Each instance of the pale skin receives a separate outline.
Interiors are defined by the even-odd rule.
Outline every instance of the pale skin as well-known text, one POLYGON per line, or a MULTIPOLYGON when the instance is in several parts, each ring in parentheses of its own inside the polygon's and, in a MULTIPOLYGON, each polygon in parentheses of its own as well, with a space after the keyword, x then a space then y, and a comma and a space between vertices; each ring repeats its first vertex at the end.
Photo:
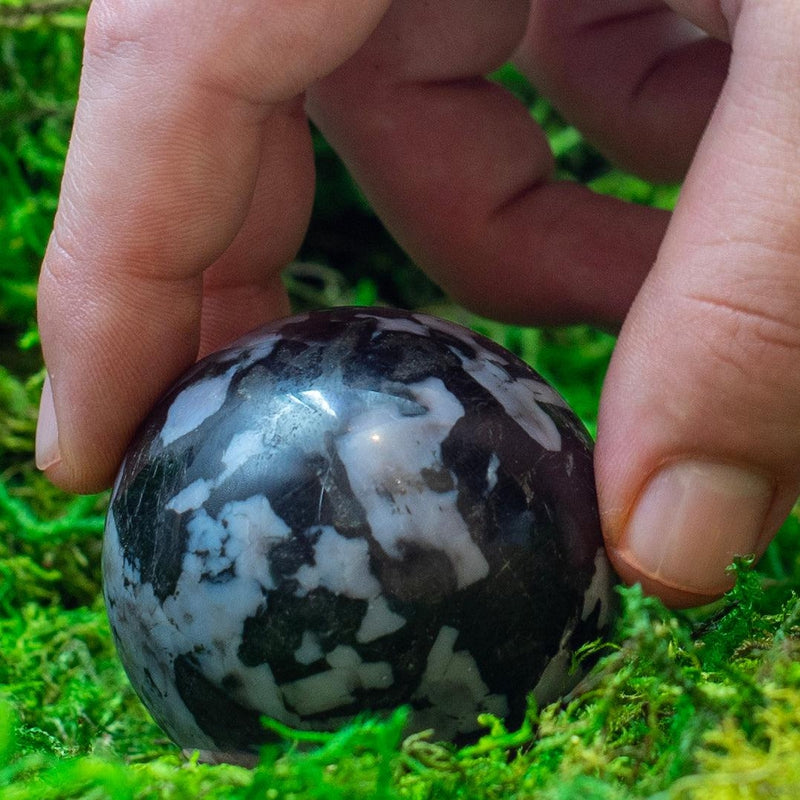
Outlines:
POLYGON ((289 309, 279 274, 303 240, 315 185, 307 113, 336 147, 398 242, 455 298, 483 314, 519 323, 586 321, 622 329, 601 400, 596 457, 598 493, 606 543, 619 573, 675 605, 694 605, 719 595, 731 582, 724 569, 735 554, 762 553, 800 492, 800 8, 795 0, 388 0, 206 0, 202 7, 176 0, 95 0, 90 10, 81 91, 56 221, 40 280, 39 319, 48 374, 37 441, 37 461, 56 485, 84 493, 109 485, 133 432, 159 395, 197 358, 289 309), (554 182, 548 144, 524 107, 482 76, 510 59, 611 160, 650 179, 686 181, 673 215, 596 196, 584 187, 554 182))

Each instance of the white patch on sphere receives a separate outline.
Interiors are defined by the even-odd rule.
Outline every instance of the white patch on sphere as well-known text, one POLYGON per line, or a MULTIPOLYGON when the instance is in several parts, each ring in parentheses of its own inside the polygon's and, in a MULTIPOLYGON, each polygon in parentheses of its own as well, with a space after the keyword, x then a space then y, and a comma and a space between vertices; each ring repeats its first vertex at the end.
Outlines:
POLYGON ((313 389, 301 392, 296 397, 300 399, 303 404, 310 408, 327 416, 337 418, 337 413, 326 397, 324 392, 318 389, 313 389))
POLYGON ((333 669, 318 673, 281 686, 284 699, 301 717, 324 712, 352 703, 354 699, 352 692, 355 687, 354 673, 350 670, 338 669, 333 669))
MULTIPOLYGON (((220 684, 226 675, 235 674, 242 685, 231 692, 231 696, 243 706, 257 710, 259 714, 274 718, 294 727, 301 727, 302 721, 298 715, 290 712, 285 706, 282 695, 269 665, 265 664, 249 667, 242 665, 235 652, 229 652, 222 668, 212 673, 220 684)), ((206 670, 207 675, 212 675, 210 663, 206 670)))
POLYGON ((559 649, 547 663, 536 684, 532 691, 533 695, 538 703, 544 705, 552 702, 572 688, 575 682, 574 675, 570 675, 572 663, 572 653, 566 641, 563 637, 559 649))
POLYGON ((493 491, 497 484, 498 478, 498 471, 500 466, 500 462, 499 458, 495 452, 492 452, 487 469, 487 474, 486 478, 487 482, 487 494, 493 491))
POLYGON ((561 435, 555 422, 539 404, 540 401, 565 406, 564 402, 557 393, 545 384, 534 379, 511 377, 505 368, 496 361, 489 353, 484 351, 484 358, 467 359, 462 353, 453 350, 461 359, 466 371, 501 403, 507 415, 516 421, 531 438, 547 450, 558 452, 562 446, 561 435))
POLYGON ((358 669, 358 673, 360 684, 363 689, 388 689, 394 684, 394 678, 391 664, 385 661, 381 662, 366 662, 361 664, 358 669))
POLYGON ((356 318, 370 319, 375 321, 377 331, 384 332, 408 333, 419 336, 430 337, 430 328, 423 321, 416 321, 413 318, 377 316, 368 312, 355 314, 356 318))
POLYGON ((300 646, 294 651, 294 657, 297 662, 304 665, 310 664, 323 658, 324 654, 318 636, 314 633, 310 631, 304 631, 302 637, 300 646))
POLYGON ((403 557, 402 543, 413 543, 446 553, 452 563, 460 589, 488 576, 489 565, 479 547, 472 539, 466 524, 457 507, 457 488, 444 492, 433 491, 425 482, 423 475, 427 469, 438 474, 445 469, 441 456, 441 444, 464 413, 463 406, 438 378, 430 378, 408 386, 416 401, 428 411, 424 414, 406 417, 377 406, 353 418, 348 432, 338 439, 338 452, 347 472, 351 488, 364 509, 375 539, 391 558, 403 557))
POLYGON ((219 519, 212 518, 204 509, 196 513, 187 524, 188 537, 182 570, 174 594, 164 600, 164 611, 185 636, 191 645, 181 651, 214 654, 203 667, 210 679, 221 680, 228 671, 241 667, 237 654, 245 619, 256 614, 264 605, 266 592, 274 588, 267 562, 269 548, 291 532, 287 525, 274 514, 265 496, 256 495, 246 500, 228 503, 221 510, 219 519))
MULTIPOLYGON (((579 620, 573 617, 566 625, 559 644, 559 649, 548 662, 533 690, 533 694, 539 703, 550 703, 573 689, 576 683, 576 672, 572 670, 574 650, 570 642, 579 620)), ((604 549, 600 546, 594 560, 595 570, 591 581, 584 594, 580 620, 585 621, 600 602, 600 612, 597 622, 597 630, 603 630, 609 623, 611 618, 614 577, 604 549)), ((582 673, 579 665, 576 668, 578 676, 582 673)))
POLYGON ((189 536, 182 570, 198 578, 204 575, 212 579, 233 568, 237 578, 253 580, 268 589, 274 588, 266 566, 270 548, 291 535, 291 528, 273 510, 267 498, 262 495, 254 495, 247 499, 226 503, 222 508, 218 519, 212 518, 204 508, 192 515, 186 526, 189 536))
POLYGON ((241 368, 235 364, 223 374, 200 380, 182 390, 170 405, 165 423, 159 434, 163 446, 167 447, 181 437, 195 430, 207 419, 220 410, 225 401, 232 377, 241 368))
POLYGON ((419 687, 414 695, 414 699, 427 699, 433 707, 415 713, 415 728, 434 727, 439 736, 453 737, 459 733, 475 730, 477 715, 485 711, 502 717, 508 713, 507 699, 503 696, 492 694, 480 675, 480 671, 474 657, 467 651, 455 651, 454 647, 459 634, 457 630, 449 626, 442 626, 428 656, 426 667, 419 687))
MULTIPOLYGON (((283 337, 276 333, 263 334, 261 327, 256 329, 244 335, 231 344, 227 349, 218 353, 213 357, 224 363, 232 357, 240 367, 246 367, 258 360, 268 357, 274 348, 275 344, 283 337), (246 360, 241 359, 241 350, 251 350, 250 358, 246 360)), ((299 321, 308 318, 308 315, 298 315, 294 320, 299 321)))
POLYGON ((211 481, 204 479, 198 479, 185 487, 174 496, 170 501, 165 504, 165 508, 179 514, 200 509, 209 498, 211 489, 213 485, 211 481))
POLYGON ((306 716, 326 712, 351 703, 355 700, 354 692, 360 690, 389 688, 394 681, 391 665, 387 662, 363 662, 357 652, 351 647, 340 645, 325 657, 332 669, 285 684, 280 687, 287 702, 302 716, 306 716))
POLYGON ((110 621, 115 632, 119 656, 134 685, 142 694, 145 701, 158 715, 158 722, 173 734, 200 747, 212 748, 216 745, 199 727, 177 691, 172 670, 175 656, 189 643, 169 620, 154 593, 152 584, 142 582, 140 568, 122 557, 118 531, 113 515, 109 515, 104 541, 103 560, 105 591, 110 621))
POLYGON ((425 328, 425 335, 430 335, 430 331, 437 331, 441 333, 461 339, 468 337, 472 344, 478 344, 474 332, 467 328, 439 317, 420 314, 412 314, 412 318, 425 328))
POLYGON ((406 618, 392 611, 389 607, 385 597, 381 595, 369 601, 366 613, 356 634, 356 640, 360 643, 365 643, 373 641, 381 637, 395 632, 404 626, 407 622, 406 618))
POLYGON ((611 622, 611 605, 610 599, 614 596, 614 587, 615 579, 605 549, 601 546, 597 551, 594 561, 595 570, 591 581, 584 594, 584 602, 581 619, 586 620, 600 602, 600 612, 597 622, 597 627, 602 630, 611 622))
POLYGON ((173 670, 177 655, 192 654, 206 680, 221 686, 226 678, 234 674, 241 684, 230 693, 240 703, 297 726, 302 720, 287 711, 268 664, 246 667, 239 658, 244 621, 264 607, 265 591, 273 587, 267 566, 268 547, 288 535, 291 529, 273 513, 266 498, 258 495, 245 500, 226 504, 216 520, 203 509, 194 514, 187 524, 189 535, 183 568, 173 593, 161 603, 155 596, 152 583, 142 581, 139 567, 122 557, 113 515, 109 517, 104 557, 107 596, 111 600, 110 617, 118 633, 120 655, 135 684, 145 695, 149 706, 161 714, 158 721, 177 738, 203 748, 214 748, 214 744, 199 728, 177 691, 173 670))
POLYGON ((364 539, 349 539, 338 534, 335 529, 329 526, 324 526, 314 548, 314 565, 304 564, 299 568, 294 576, 299 585, 297 591, 298 596, 304 596, 315 589, 322 587, 337 595, 342 595, 350 598, 367 599, 377 597, 381 591, 380 583, 370 570, 368 542, 364 539))
POLYGON ((326 656, 326 660, 331 667, 335 669, 353 669, 358 667, 361 663, 361 659, 356 650, 349 646, 343 645, 339 645, 326 656))
POLYGON ((264 431, 259 429, 252 429, 239 432, 233 435, 221 458, 225 469, 215 480, 216 486, 220 485, 239 469, 247 464, 250 459, 261 455, 264 451, 264 431))

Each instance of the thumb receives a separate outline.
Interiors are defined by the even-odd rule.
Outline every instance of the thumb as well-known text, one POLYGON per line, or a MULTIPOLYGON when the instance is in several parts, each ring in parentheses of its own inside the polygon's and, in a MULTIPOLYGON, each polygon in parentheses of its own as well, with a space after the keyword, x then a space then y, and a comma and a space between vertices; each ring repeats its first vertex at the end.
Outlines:
POLYGON ((627 318, 608 374, 601 405, 596 456, 599 498, 609 553, 623 579, 637 582, 672 605, 695 605, 715 598, 733 582, 726 569, 736 555, 761 554, 800 493, 800 90, 800 17, 795 0, 738 3, 730 74, 692 166, 655 265, 627 318))

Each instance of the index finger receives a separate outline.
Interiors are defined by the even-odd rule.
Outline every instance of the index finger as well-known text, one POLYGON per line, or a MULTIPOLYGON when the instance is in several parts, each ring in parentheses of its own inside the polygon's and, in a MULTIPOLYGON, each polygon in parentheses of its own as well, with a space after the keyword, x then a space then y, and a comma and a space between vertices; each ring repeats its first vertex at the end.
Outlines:
MULTIPOLYGON (((236 285, 260 282, 273 299, 276 272, 293 254, 306 221, 312 188, 307 126, 293 99, 308 83, 347 57, 376 24, 389 0, 333 2, 313 0, 290 6, 253 0, 207 3, 199 15, 194 6, 175 2, 100 0, 92 5, 87 24, 85 58, 75 122, 54 229, 40 275, 39 322, 48 374, 37 441, 37 460, 54 482, 69 490, 90 491, 107 485, 136 426, 160 393, 197 357, 204 306, 203 271, 214 265, 211 287, 234 294, 236 285), (280 219, 280 227, 255 224, 264 215, 280 219)), ((265 318, 276 312, 277 299, 258 312, 265 318)), ((253 308, 243 315, 254 322, 253 308)))

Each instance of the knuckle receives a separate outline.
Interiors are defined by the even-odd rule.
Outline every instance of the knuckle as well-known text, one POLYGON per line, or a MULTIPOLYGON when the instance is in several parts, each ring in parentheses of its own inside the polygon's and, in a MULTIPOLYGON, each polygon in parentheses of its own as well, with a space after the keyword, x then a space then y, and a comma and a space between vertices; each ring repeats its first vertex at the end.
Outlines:
POLYGON ((164 4, 156 2, 129 2, 129 0, 96 0, 91 4, 87 17, 85 39, 85 50, 87 59, 97 58, 103 60, 125 56, 144 45, 154 30, 158 30, 156 17, 164 13, 164 4))
POLYGON ((81 269, 81 261, 71 240, 59 235, 57 225, 50 238, 39 276, 39 285, 37 295, 40 323, 43 336, 48 325, 42 325, 46 321, 50 323, 70 320, 77 327, 78 321, 86 311, 85 297, 92 295, 86 292, 86 286, 89 278, 85 270, 81 269))
POLYGON ((42 266, 40 282, 52 282, 60 291, 64 291, 71 284, 75 271, 75 266, 77 259, 71 238, 64 236, 63 227, 56 224, 51 234, 42 266))
POLYGON ((755 296, 740 298, 695 293, 689 296, 690 300, 700 308, 699 322, 696 328, 702 345, 709 351, 714 359, 732 369, 739 377, 746 376, 759 382, 764 388, 775 389, 786 385, 787 380, 796 374, 800 361, 800 318, 790 310, 791 304, 776 302, 771 304, 755 296))
POLYGON ((150 65, 171 61, 192 64, 205 52, 208 39, 220 31, 224 18, 219 3, 210 2, 202 13, 170 0, 92 0, 87 17, 85 37, 85 62, 89 67, 94 63, 143 63, 150 65))
POLYGON ((93 0, 87 18, 85 38, 85 67, 96 72, 104 79, 116 76, 131 79, 140 89, 143 81, 152 87, 162 86, 177 78, 185 84, 226 91, 236 84, 236 78, 245 53, 261 49, 253 48, 252 38, 257 38, 258 19, 255 2, 228 4, 215 0, 205 3, 202 13, 174 0, 93 0))

